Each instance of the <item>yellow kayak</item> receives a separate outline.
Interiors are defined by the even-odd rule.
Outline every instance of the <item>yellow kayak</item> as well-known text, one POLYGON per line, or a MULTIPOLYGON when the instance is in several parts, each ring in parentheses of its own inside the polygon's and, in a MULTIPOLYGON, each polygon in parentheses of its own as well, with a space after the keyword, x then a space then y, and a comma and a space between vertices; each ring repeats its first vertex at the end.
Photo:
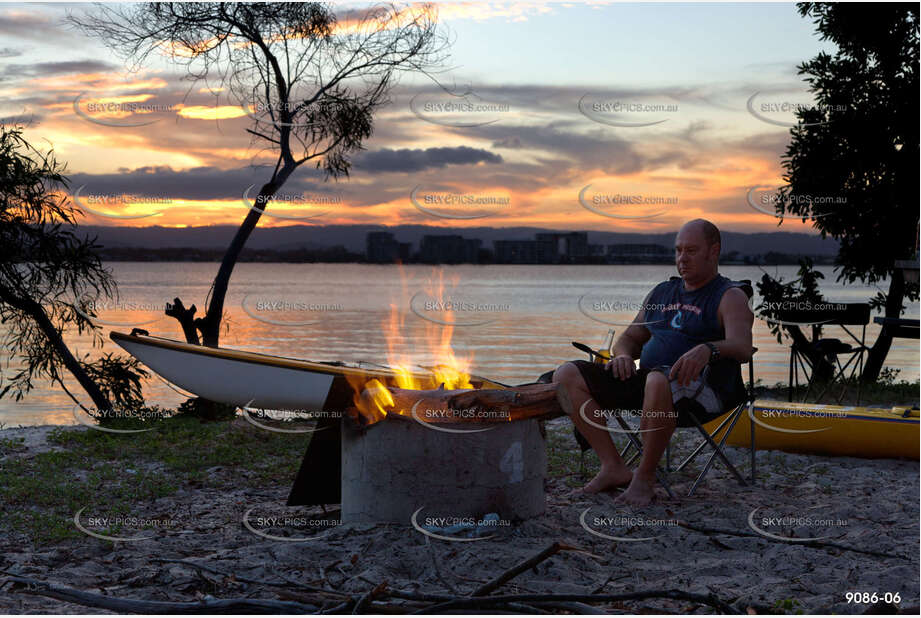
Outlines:
MULTIPOLYGON (((802 453, 873 458, 904 458, 917 459, 919 455, 919 409, 906 407, 875 408, 757 400, 750 411, 746 409, 726 441, 728 445, 749 447, 751 425, 755 427, 756 449, 779 450, 802 453)), ((724 416, 704 426, 712 433, 724 416)))

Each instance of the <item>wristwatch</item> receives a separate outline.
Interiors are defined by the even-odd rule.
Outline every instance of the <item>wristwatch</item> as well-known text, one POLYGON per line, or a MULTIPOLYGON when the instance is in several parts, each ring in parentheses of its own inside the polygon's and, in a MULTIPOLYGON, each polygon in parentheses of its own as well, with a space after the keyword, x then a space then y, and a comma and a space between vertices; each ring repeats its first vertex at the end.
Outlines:
POLYGON ((712 364, 717 361, 720 357, 720 351, 718 347, 714 344, 709 342, 704 342, 704 345, 710 349, 710 358, 707 364, 712 364))

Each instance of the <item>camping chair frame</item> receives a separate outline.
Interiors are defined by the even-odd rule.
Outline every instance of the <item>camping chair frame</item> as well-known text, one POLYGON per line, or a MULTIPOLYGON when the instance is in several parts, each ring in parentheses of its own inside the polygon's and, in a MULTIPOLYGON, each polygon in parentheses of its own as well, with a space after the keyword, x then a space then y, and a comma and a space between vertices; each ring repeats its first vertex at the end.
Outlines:
MULTIPOLYGON (((628 438, 628 443, 621 454, 622 459, 631 448, 635 448, 638 454, 642 454, 642 444, 635 430, 628 424, 619 411, 618 411, 615 418, 625 434, 628 438)), ((675 496, 666 480, 661 467, 657 465, 656 470, 657 481, 661 484, 670 498, 675 499, 675 496)), ((632 462, 635 456, 628 461, 632 462)))
MULTIPOLYGON (((870 319, 870 307, 868 303, 851 303, 846 305, 845 316, 837 317, 835 313, 815 313, 814 317, 822 323, 813 325, 811 346, 822 340, 818 336, 818 329, 823 326, 838 326, 848 334, 856 345, 846 351, 832 352, 837 370, 830 380, 816 397, 816 402, 820 402, 836 380, 841 380, 843 384, 842 389, 835 401, 840 404, 848 390, 846 380, 857 378, 856 405, 860 403, 862 381, 859 377, 863 370, 864 355, 869 349, 866 345, 866 328, 870 319), (860 338, 850 330, 847 326, 861 326, 860 338), (848 359, 842 367, 840 355, 849 355, 848 359), (832 317, 827 320, 820 320, 826 316, 832 317), (850 375, 846 372, 851 367, 850 375)), ((806 381, 806 391, 801 400, 802 404, 807 401, 814 384, 814 367, 808 356, 794 343, 790 348, 788 390, 788 400, 793 402, 795 390, 800 387, 800 371, 806 381)), ((806 314, 802 311, 792 314, 801 319, 806 314)))
MULTIPOLYGON (((696 459, 703 449, 708 446, 713 450, 703 469, 697 477, 688 493, 689 497, 693 495, 697 488, 709 472, 717 456, 742 486, 748 485, 739 470, 729 461, 723 450, 726 440, 746 409, 751 419, 755 399, 754 386, 754 355, 758 348, 753 348, 752 355, 748 361, 749 380, 746 389, 746 399, 730 411, 717 427, 710 435, 690 409, 686 411, 696 428, 704 439, 674 471, 679 472, 696 459), (725 432, 719 437, 720 432, 725 428, 725 432)), ((625 463, 629 465, 642 455, 642 446, 634 432, 628 431, 630 440, 621 454, 623 459, 632 448, 636 451, 625 463)), ((755 423, 750 420, 750 449, 751 481, 754 485, 756 478, 756 452, 755 423)), ((671 454, 669 445, 666 449, 666 471, 671 472, 671 454)), ((618 415, 619 424, 626 431, 632 428, 618 415)), ((663 484, 669 495, 673 497, 671 491, 663 484)))

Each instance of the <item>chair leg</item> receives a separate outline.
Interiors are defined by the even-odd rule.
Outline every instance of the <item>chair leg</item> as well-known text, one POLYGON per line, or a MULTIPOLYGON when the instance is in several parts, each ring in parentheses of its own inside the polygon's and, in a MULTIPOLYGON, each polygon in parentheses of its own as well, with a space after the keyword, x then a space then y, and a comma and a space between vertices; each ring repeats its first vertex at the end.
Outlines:
POLYGON ((633 465, 633 462, 637 460, 635 459, 640 456, 642 453, 633 453, 631 456, 626 459, 624 459, 624 464, 625 466, 629 466, 633 465))
MULTIPOLYGON (((847 380, 855 381, 857 386, 856 405, 859 405, 860 401, 863 353, 863 349, 859 349, 849 360, 846 364, 845 369, 853 361, 855 361, 847 380)), ((845 393, 847 387, 845 384, 845 393)), ((840 403, 840 399, 839 397, 838 403, 840 403)))
MULTIPOLYGON (((855 358, 852 356, 843 367, 841 367, 839 358, 836 355, 836 363, 839 367, 839 373, 842 384, 842 389, 839 395, 836 399, 836 405, 839 405, 847 393, 848 379, 849 379, 845 374, 847 368, 855 358)), ((853 377, 853 369, 852 373, 851 377, 853 377)))
MULTIPOLYGON (((619 415, 614 418, 616 418, 627 436, 629 441, 637 451, 637 454, 642 454, 642 446, 640 441, 632 429, 619 415)), ((660 467, 657 464, 656 469, 656 476, 657 480, 663 487, 668 495, 672 499, 676 499, 669 485, 663 477, 660 467)))
POLYGON ((753 411, 755 400, 755 388, 753 360, 748 363, 749 377, 749 381, 747 393, 748 397, 748 409, 750 429, 750 445, 751 467, 751 477, 753 486, 756 481, 756 442, 755 437, 756 425, 753 420, 753 411))
MULTIPOLYGON (((707 446, 707 442, 705 441, 699 444, 695 449, 674 471, 679 472, 682 470, 695 459, 702 449, 707 446)), ((720 424, 713 433, 712 436, 716 437, 725 426, 729 423, 733 415, 731 412, 720 424)))
POLYGON ((835 379, 840 379, 844 385, 840 395, 836 400, 836 404, 840 404, 847 390, 847 379, 846 373, 847 369, 856 358, 856 355, 852 355, 850 359, 842 366, 838 357, 835 357, 836 366, 838 367, 838 372, 832 377, 832 382, 828 384, 817 399, 818 403, 824 395, 830 388, 835 379))
POLYGON ((750 429, 750 453, 751 475, 751 479, 753 486, 756 482, 756 440, 755 435, 756 429, 756 425, 752 418, 753 414, 754 400, 752 399, 749 404, 748 408, 750 429))
POLYGON ((793 401, 794 393, 794 351, 791 349, 789 361, 788 393, 788 401, 791 402, 793 401))
POLYGON ((864 342, 865 338, 865 326, 864 328, 864 333, 863 337, 861 341, 861 348, 859 352, 860 356, 859 361, 858 375, 857 382, 857 398, 856 405, 860 406, 860 401, 862 381, 862 376, 864 368, 864 356, 865 346, 864 342))
POLYGON ((631 465, 641 453, 637 451, 628 457, 627 458, 627 454, 634 450, 634 444, 629 440, 620 454, 621 458, 627 466, 631 465))
POLYGON ((732 463, 728 459, 722 451, 722 447, 726 439, 731 432, 739 417, 744 406, 740 406, 732 413, 733 419, 730 425, 719 444, 715 443, 710 436, 692 413, 690 415, 700 432, 711 447, 713 451, 703 470, 695 481, 688 494, 690 497, 708 472, 714 461, 715 457, 719 457, 742 486, 746 486, 747 484, 742 476, 732 463))
MULTIPOLYGON (((815 379, 815 368, 810 364, 808 364, 808 358, 804 359, 806 357, 798 357, 798 360, 801 365, 802 370, 807 383, 806 386, 806 390, 800 402, 804 404, 807 400, 815 379), (811 371, 807 371, 807 366, 808 366, 811 371)), ((798 380, 797 385, 798 387, 798 380)))

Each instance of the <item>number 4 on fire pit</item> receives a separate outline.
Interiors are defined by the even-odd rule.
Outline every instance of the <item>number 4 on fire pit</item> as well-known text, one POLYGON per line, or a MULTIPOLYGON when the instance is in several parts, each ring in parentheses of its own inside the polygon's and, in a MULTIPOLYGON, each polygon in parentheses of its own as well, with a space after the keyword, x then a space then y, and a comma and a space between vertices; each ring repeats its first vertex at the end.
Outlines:
POLYGON ((501 459, 499 468, 501 472, 508 474, 508 479, 509 483, 516 483, 521 482, 524 478, 524 471, 522 451, 522 445, 520 441, 515 441, 510 446, 501 459))

